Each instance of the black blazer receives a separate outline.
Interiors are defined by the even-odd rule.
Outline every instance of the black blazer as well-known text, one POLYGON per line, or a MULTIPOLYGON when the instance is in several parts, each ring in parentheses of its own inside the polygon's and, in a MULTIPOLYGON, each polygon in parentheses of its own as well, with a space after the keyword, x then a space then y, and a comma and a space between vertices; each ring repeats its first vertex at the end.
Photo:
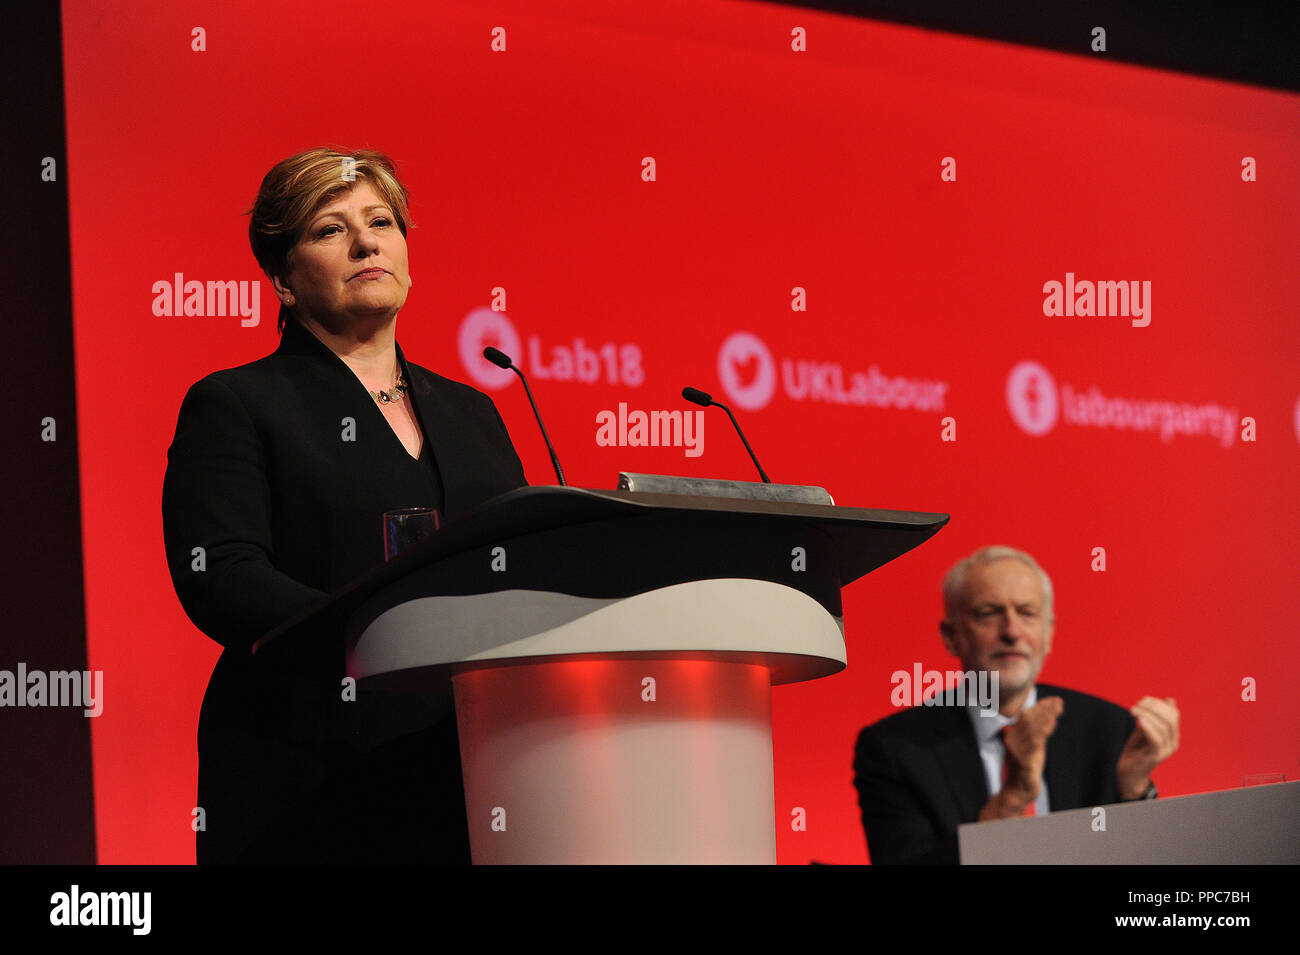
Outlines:
MULTIPOLYGON (((919 863, 958 863, 957 826, 975 821, 990 795, 973 727, 964 706, 915 706, 862 729, 857 741, 853 770, 872 864, 919 863)), ((1136 724, 1132 715, 1112 702, 1067 689, 1037 684, 1038 700, 1057 695, 1065 700, 1064 710, 1048 743, 1044 775, 1053 811, 1120 803, 1115 765, 1136 724)))
POLYGON ((199 861, 398 861, 409 858, 466 861, 467 846, 454 720, 433 698, 362 694, 356 703, 341 700, 341 673, 309 676, 257 667, 248 653, 255 639, 383 561, 382 513, 406 505, 439 505, 446 520, 461 516, 489 499, 527 483, 503 422, 489 396, 411 364, 396 347, 426 443, 420 460, 412 459, 356 375, 314 335, 291 319, 274 354, 256 362, 210 374, 190 388, 182 404, 163 486, 163 527, 169 570, 182 607, 199 629, 225 647, 205 693, 199 727, 199 801, 205 825, 197 834, 199 861), (448 805, 452 831, 435 831, 440 799, 448 805), (390 849, 368 851, 391 836, 390 849), (412 825, 426 841, 398 829, 412 825), (408 809, 423 821, 401 820, 408 809), (422 776, 411 765, 434 766, 422 776))

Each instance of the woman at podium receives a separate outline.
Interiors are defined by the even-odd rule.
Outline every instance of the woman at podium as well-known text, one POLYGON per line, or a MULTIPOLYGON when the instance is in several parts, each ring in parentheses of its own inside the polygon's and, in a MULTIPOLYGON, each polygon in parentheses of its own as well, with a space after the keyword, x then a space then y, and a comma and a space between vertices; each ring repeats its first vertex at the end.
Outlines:
POLYGON ((189 388, 181 406, 164 480, 163 519, 168 565, 179 600, 196 627, 223 647, 199 714, 198 863, 243 862, 469 862, 455 720, 445 701, 414 695, 349 694, 339 674, 263 666, 249 652, 256 639, 383 561, 383 513, 423 504, 452 519, 525 482, 522 466, 490 397, 408 361, 396 339, 397 318, 412 288, 407 245, 408 197, 391 160, 377 151, 318 148, 280 161, 266 175, 250 212, 249 243, 281 302, 279 347, 258 361, 210 374, 189 388))

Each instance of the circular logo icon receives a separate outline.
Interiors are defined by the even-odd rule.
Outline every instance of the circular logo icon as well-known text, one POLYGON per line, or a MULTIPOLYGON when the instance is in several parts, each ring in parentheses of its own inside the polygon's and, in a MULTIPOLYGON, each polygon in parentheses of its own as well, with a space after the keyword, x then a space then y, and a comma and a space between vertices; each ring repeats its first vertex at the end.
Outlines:
POLYGON ((467 314, 461 323, 458 339, 458 350, 462 364, 469 375, 479 386, 489 390, 502 390, 517 378, 513 371, 493 364, 483 357, 484 348, 491 346, 503 352, 522 368, 523 362, 519 336, 510 320, 504 314, 481 306, 467 314))
POLYGON ((771 353, 761 339, 751 333, 742 331, 733 333, 722 343, 718 355, 717 373, 724 390, 731 402, 740 408, 749 411, 757 411, 766 406, 772 398, 776 383, 776 369, 771 353))
POLYGON ((1011 417, 1020 428, 1028 434, 1038 436, 1051 431, 1057 422, 1059 410, 1057 386, 1051 373, 1043 366, 1035 362, 1026 360, 1017 364, 1011 369, 1006 382, 1006 401, 1011 417))

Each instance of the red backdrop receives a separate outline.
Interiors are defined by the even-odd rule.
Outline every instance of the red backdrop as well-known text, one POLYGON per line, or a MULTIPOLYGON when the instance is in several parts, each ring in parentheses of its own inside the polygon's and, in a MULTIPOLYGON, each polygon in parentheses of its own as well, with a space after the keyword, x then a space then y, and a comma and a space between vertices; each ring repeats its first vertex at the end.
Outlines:
POLYGON ((779 860, 865 861, 851 775, 852 746, 859 727, 888 714, 892 671, 954 666, 938 639, 939 579, 951 563, 984 543, 1009 543, 1035 553, 1056 582, 1058 629, 1042 678, 1130 705, 1145 693, 1177 697, 1183 716, 1182 748, 1156 775, 1166 795, 1239 786, 1249 773, 1296 773, 1296 493, 1300 432, 1295 224, 1300 218, 1300 97, 1106 62, 1105 54, 1062 55, 758 3, 688 2, 618 5, 590 2, 398 3, 378 12, 294 2, 89 4, 64 2, 71 219, 90 667, 104 670, 104 711, 92 726, 100 862, 192 862, 198 706, 218 649, 183 616, 164 567, 159 506, 165 456, 185 388, 208 372, 259 358, 276 347, 276 299, 248 250, 245 212, 266 169, 286 155, 323 143, 377 147, 395 157, 412 194, 411 269, 416 285, 398 321, 398 338, 414 361, 492 391, 534 484, 554 481, 519 385, 493 390, 481 364, 460 357, 513 330, 571 484, 612 488, 619 470, 750 479, 752 468, 720 412, 708 413, 703 451, 597 445, 598 411, 679 409, 685 383, 731 398, 774 481, 824 484, 843 505, 951 512, 952 523, 931 541, 845 591, 849 669, 830 680, 773 690, 779 860), (153 288, 181 273, 187 281, 260 281, 260 323, 219 315, 155 315, 153 288), (1044 315, 1044 283, 1082 280, 1151 282, 1149 319, 1044 315), (896 407, 878 381, 900 377, 943 383, 941 407, 896 407), (559 377, 558 351, 579 339, 600 358, 595 381, 559 377), (1161 435, 1145 402, 1171 403, 1178 434, 1161 435), (736 331, 756 336, 770 357, 743 347, 719 352, 736 331), (1231 426, 1212 435, 1200 409, 1214 405, 1231 426), (504 288, 505 310, 469 323, 504 288), (806 832, 787 825, 793 806, 806 809, 806 832), (1078 412, 1068 393, 1102 395, 1078 412), (791 49, 794 29, 806 30, 806 53, 791 49), (794 288, 806 289, 806 311, 792 310, 794 288), (1242 701, 1245 679, 1257 680, 1257 700, 1242 701))

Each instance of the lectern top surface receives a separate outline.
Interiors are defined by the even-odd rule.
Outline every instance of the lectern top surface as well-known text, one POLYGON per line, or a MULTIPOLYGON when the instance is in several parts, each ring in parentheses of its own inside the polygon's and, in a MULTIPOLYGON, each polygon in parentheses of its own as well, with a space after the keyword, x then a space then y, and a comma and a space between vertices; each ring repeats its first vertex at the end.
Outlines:
MULTIPOLYGON (((729 526, 752 531, 765 525, 787 532, 794 525, 809 528, 830 538, 836 554, 839 586, 846 585, 926 541, 949 521, 948 514, 884 510, 811 504, 548 486, 518 488, 487 502, 471 514, 447 524, 435 534, 268 633, 253 646, 255 654, 272 641, 299 630, 345 619, 373 595, 419 569, 464 552, 532 534, 606 521, 650 520, 705 522, 724 534, 729 526)), ((634 552, 636 540, 630 539, 629 550, 634 552)))

